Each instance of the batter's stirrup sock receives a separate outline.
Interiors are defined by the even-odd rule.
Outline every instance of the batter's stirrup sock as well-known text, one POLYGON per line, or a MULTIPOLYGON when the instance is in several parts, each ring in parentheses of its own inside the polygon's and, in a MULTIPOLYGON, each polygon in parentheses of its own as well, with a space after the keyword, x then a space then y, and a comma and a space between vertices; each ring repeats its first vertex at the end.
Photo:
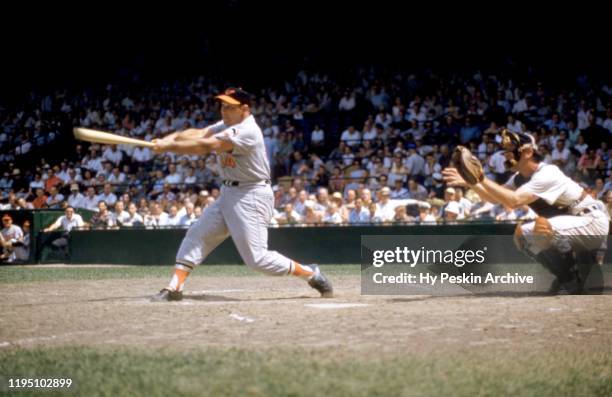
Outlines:
POLYGON ((305 265, 300 264, 294 261, 291 261, 290 266, 289 274, 299 277, 303 279, 308 280, 315 274, 315 270, 311 266, 305 265))
POLYGON ((178 262, 175 266, 175 271, 171 279, 168 289, 175 291, 182 291, 186 279, 190 273, 194 269, 188 265, 182 264, 178 264, 178 262))

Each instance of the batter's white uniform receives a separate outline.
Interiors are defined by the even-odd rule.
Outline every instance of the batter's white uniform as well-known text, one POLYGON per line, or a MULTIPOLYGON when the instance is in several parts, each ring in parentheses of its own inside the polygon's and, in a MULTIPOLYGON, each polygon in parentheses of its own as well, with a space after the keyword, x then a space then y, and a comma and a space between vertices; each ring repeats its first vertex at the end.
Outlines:
POLYGON ((221 121, 210 127, 218 139, 232 142, 234 147, 231 153, 218 153, 217 158, 221 176, 224 181, 219 198, 203 212, 200 218, 189 228, 176 256, 176 263, 192 267, 199 264, 222 242, 231 235, 237 249, 243 260, 249 267, 270 275, 287 275, 290 269, 291 260, 277 252, 268 250, 268 224, 272 217, 274 200, 270 182, 270 169, 265 149, 263 133, 251 114, 239 124, 228 127, 221 121))
MULTIPOLYGON (((583 195, 583 188, 564 174, 557 166, 544 163, 540 163, 535 173, 527 180, 523 178, 517 173, 509 179, 505 186, 518 192, 526 191, 534 194, 540 198, 529 206, 539 215, 546 217, 553 229, 553 244, 562 252, 567 252, 571 249, 580 249, 595 250, 605 247, 605 243, 609 230, 609 222, 597 201, 589 195, 583 195), (547 210, 551 211, 554 216, 547 216, 547 210)), ((533 235, 535 221, 521 225, 523 235, 527 237, 533 235)), ((540 250, 536 244, 528 244, 527 249, 536 256, 540 250)))

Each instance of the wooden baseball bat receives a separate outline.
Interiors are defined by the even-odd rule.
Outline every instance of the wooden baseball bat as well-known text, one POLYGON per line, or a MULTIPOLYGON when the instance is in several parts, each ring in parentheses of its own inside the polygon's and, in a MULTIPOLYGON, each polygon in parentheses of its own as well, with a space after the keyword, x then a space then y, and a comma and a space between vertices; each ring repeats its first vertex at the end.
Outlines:
POLYGON ((126 137, 111 133, 95 130, 77 127, 72 130, 76 139, 91 142, 116 145, 120 144, 124 144, 151 148, 155 146, 153 143, 144 140, 126 137))

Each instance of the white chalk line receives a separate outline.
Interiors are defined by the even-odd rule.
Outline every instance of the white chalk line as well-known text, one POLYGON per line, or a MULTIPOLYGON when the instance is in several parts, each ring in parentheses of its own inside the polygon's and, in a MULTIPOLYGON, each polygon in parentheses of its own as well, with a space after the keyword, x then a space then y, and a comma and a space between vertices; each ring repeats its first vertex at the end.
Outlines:
POLYGON ((339 309, 350 308, 365 307, 369 306, 369 304, 359 303, 315 303, 311 304, 306 304, 303 306, 319 309, 324 309, 328 310, 339 309))

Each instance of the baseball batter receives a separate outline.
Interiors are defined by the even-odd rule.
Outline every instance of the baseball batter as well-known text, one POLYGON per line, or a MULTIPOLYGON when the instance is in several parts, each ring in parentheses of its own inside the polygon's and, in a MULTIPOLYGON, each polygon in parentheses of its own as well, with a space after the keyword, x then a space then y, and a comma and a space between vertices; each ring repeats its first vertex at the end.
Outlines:
POLYGON ((204 129, 189 129, 182 132, 175 132, 155 142, 155 153, 170 152, 191 155, 205 155, 216 152, 223 182, 220 196, 188 230, 177 253, 175 271, 169 285, 158 293, 153 299, 162 301, 181 300, 184 283, 190 272, 198 265, 223 241, 231 235, 237 249, 246 265, 265 274, 277 276, 290 274, 307 280, 310 286, 320 292, 323 297, 332 297, 333 291, 331 283, 322 273, 317 265, 304 265, 290 259, 277 252, 268 250, 268 223, 273 213, 273 193, 271 187, 270 169, 266 154, 262 132, 250 112, 250 94, 239 88, 230 88, 216 98, 221 104, 222 120, 204 129))
POLYGON ((443 171, 445 181, 452 185, 468 186, 478 193, 483 200, 515 208, 527 204, 539 215, 535 221, 517 225, 514 238, 516 244, 519 249, 540 262, 556 276, 556 280, 551 287, 551 292, 557 292, 560 286, 564 286, 569 292, 580 292, 581 277, 576 266, 576 254, 589 253, 592 257, 591 264, 595 263, 598 251, 605 250, 607 237, 609 230, 609 223, 598 202, 589 195, 574 181, 568 177, 555 165, 542 163, 534 138, 530 134, 512 132, 505 129, 502 133, 502 143, 506 158, 506 167, 514 172, 508 181, 502 186, 484 177, 480 163, 475 163, 474 158, 460 159, 459 168, 448 168, 443 171))

